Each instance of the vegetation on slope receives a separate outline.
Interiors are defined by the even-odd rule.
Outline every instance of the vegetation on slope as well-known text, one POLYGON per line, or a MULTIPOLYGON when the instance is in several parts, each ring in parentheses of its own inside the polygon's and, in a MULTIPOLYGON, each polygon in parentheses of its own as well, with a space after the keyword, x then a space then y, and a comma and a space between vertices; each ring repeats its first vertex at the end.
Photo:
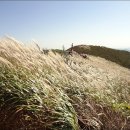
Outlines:
POLYGON ((91 46, 82 45, 78 45, 80 46, 74 46, 73 49, 75 51, 81 54, 81 53, 88 54, 101 57, 116 63, 128 68, 130 68, 130 52, 122 50, 117 50, 105 47, 98 46, 94 46, 90 45, 91 46))
POLYGON ((130 97, 129 99, 130 91, 130 73, 129 69, 124 68, 106 60, 98 57, 89 56, 89 59, 84 59, 77 55, 73 56, 60 56, 59 54, 51 52, 47 55, 43 54, 36 48, 30 48, 25 46, 21 44, 17 41, 11 38, 5 38, 0 40, 0 111, 0 129, 3 130, 72 130, 129 130, 130 126, 130 97))

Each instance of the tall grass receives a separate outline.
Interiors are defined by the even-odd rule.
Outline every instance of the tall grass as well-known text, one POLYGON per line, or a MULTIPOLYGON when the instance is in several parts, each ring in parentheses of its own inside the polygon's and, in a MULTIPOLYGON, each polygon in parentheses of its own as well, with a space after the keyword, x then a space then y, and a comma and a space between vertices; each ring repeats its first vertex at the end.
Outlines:
POLYGON ((12 38, 7 37, 0 40, 0 88, 0 129, 3 130, 70 130, 129 130, 130 126, 130 120, 129 116, 130 112, 130 83, 129 81, 130 77, 130 73, 129 69, 124 68, 109 61, 109 62, 101 58, 96 58, 92 56, 89 56, 89 59, 84 59, 78 55, 70 56, 65 57, 58 54, 50 51, 48 55, 46 55, 40 52, 39 48, 33 47, 28 47, 12 38))

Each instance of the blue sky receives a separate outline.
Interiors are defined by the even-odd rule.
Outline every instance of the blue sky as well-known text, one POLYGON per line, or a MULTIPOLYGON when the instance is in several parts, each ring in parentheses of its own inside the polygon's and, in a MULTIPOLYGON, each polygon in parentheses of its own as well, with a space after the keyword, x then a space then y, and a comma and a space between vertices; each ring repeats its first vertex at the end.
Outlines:
POLYGON ((87 44, 104 46, 114 48, 125 48, 130 47, 130 2, 128 1, 87 1, 14 1, 8 2, 10 1, 0 1, 0 37, 5 35, 9 35, 25 43, 31 42, 32 38, 39 43, 41 47, 48 48, 62 48, 63 44, 67 49, 73 42, 74 45, 83 44, 87 44))

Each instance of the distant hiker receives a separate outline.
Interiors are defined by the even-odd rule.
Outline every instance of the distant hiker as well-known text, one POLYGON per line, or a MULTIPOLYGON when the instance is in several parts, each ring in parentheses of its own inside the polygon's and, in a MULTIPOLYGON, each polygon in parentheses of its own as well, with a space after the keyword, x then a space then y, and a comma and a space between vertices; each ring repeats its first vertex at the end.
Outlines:
POLYGON ((68 54, 72 56, 73 52, 73 42, 71 46, 71 47, 68 53, 70 53, 68 54))
POLYGON ((73 50, 73 44, 72 42, 71 49, 71 53, 73 50))

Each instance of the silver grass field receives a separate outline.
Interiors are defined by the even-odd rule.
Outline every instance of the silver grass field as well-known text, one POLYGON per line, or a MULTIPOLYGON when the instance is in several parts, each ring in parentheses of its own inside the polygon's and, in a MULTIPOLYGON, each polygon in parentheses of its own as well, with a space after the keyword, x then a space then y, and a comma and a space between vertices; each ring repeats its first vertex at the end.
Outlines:
POLYGON ((10 37, 4 37, 0 39, 0 130, 130 130, 130 70, 114 63, 115 62, 108 61, 102 58, 89 55, 87 59, 82 58, 80 55, 76 54, 72 56, 68 55, 62 55, 55 53, 50 50, 47 56, 40 51, 39 47, 35 45, 28 46, 10 37))

